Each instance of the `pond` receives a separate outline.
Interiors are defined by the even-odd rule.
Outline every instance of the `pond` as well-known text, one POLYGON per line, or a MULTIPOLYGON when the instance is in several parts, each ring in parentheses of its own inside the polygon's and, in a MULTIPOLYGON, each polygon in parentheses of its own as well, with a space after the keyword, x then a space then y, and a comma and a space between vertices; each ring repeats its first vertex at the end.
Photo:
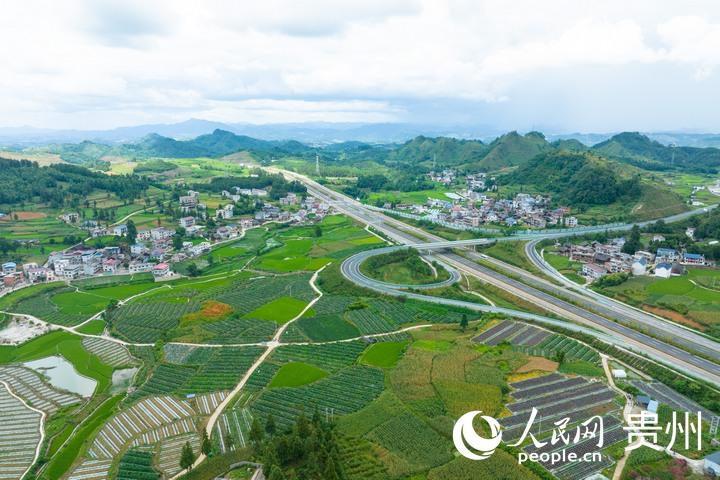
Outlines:
POLYGON ((132 385, 132 381, 136 372, 138 371, 138 368, 130 368, 128 369, 118 369, 113 372, 112 377, 112 383, 110 393, 113 394, 126 390, 132 385))
POLYGON ((34 370, 46 376, 49 383, 59 389, 70 391, 78 394, 84 397, 91 397, 96 388, 98 382, 93 379, 80 375, 75 369, 73 365, 60 355, 52 356, 24 363, 26 367, 34 370))

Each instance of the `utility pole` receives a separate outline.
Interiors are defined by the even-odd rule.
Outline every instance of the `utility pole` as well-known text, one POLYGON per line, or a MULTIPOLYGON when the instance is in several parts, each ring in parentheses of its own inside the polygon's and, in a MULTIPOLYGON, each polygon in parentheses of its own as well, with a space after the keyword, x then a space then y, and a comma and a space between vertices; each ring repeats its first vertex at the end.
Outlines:
POLYGON ((319 160, 319 155, 316 155, 316 174, 319 178, 320 175, 319 160))

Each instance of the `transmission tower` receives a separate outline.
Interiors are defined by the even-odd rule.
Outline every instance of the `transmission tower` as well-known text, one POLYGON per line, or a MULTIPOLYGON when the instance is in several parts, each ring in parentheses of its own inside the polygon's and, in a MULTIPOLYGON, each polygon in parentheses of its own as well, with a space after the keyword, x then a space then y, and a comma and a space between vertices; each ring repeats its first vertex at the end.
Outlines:
POLYGON ((319 178, 320 175, 319 160, 319 155, 316 155, 316 174, 319 178))

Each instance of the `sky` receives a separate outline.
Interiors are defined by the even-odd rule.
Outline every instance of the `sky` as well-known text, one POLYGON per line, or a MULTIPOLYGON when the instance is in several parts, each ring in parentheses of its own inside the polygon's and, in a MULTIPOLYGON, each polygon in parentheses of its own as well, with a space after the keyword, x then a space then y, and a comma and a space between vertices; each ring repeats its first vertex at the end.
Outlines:
POLYGON ((674 131, 720 132, 720 2, 647 0, 510 0, 506 1, 464 0, 269 0, 240 2, 229 0, 26 0, 22 2, 2 1, 0 11, 4 20, 0 35, 0 127, 32 126, 41 128, 106 129, 131 125, 180 122, 192 118, 231 123, 358 122, 376 123, 395 122, 443 126, 474 125, 496 130, 541 130, 547 133, 639 131, 674 131))

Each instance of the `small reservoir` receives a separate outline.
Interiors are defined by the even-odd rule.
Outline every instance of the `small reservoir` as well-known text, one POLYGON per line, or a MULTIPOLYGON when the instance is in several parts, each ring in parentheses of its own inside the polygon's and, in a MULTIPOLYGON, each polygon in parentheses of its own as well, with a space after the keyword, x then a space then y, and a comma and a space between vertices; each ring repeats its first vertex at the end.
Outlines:
POLYGON ((57 355, 27 362, 25 361, 23 365, 38 372, 47 377, 49 383, 58 389, 65 390, 76 393, 84 397, 91 397, 97 385, 97 381, 79 374, 71 363, 61 356, 57 355))

